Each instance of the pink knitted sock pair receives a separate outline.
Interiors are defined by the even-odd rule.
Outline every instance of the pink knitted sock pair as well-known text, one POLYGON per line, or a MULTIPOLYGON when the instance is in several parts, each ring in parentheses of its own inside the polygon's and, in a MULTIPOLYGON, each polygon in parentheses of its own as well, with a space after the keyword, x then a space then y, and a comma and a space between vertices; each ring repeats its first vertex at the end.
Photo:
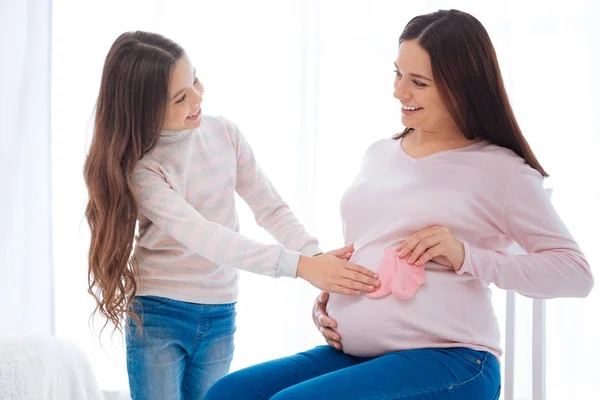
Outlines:
POLYGON ((405 259, 398 257, 396 248, 387 248, 384 253, 384 256, 377 272, 381 281, 381 286, 375 291, 365 295, 370 298, 378 298, 386 296, 392 293, 401 300, 406 300, 412 298, 420 286, 426 282, 424 266, 409 265, 405 259))

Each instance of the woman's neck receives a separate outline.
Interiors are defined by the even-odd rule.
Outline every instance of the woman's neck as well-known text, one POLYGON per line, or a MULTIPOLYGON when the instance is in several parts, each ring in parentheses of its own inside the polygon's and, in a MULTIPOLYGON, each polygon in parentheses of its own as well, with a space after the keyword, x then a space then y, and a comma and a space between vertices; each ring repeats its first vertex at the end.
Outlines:
POLYGON ((460 131, 430 132, 415 129, 408 134, 402 141, 401 146, 408 155, 414 158, 422 158, 443 151, 457 149, 470 145, 480 140, 468 140, 460 131))
POLYGON ((414 146, 436 148, 443 148, 450 147, 448 148, 461 147, 470 144, 473 142, 465 137, 463 133, 457 128, 455 129, 451 129, 436 131, 435 132, 425 131, 421 129, 415 129, 409 134, 412 136, 411 141, 414 146))

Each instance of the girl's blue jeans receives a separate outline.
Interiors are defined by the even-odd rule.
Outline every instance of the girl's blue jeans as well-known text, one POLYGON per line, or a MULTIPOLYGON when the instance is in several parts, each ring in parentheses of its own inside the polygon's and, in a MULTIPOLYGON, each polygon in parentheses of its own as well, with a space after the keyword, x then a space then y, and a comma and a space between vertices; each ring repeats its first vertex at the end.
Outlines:
POLYGON ((148 296, 140 296, 134 308, 140 316, 143 324, 141 330, 130 318, 126 328, 126 346, 127 366, 131 396, 133 400, 197 400, 202 399, 211 385, 228 372, 234 351, 235 314, 235 304, 223 304, 213 305, 188 303, 160 297, 148 296))

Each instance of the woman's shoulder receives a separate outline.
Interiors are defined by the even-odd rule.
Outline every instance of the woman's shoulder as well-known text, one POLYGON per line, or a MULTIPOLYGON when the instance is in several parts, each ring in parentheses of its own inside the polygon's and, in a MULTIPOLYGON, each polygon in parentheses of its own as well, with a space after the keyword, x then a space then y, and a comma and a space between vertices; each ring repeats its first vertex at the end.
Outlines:
POLYGON ((518 180, 525 180, 532 184, 543 185, 544 178, 540 172, 529 165, 524 158, 519 155, 512 150, 501 146, 489 143, 486 143, 473 153, 473 157, 471 158, 472 166, 478 171, 478 175, 482 177, 482 182, 487 182, 487 185, 500 185, 508 188, 513 187, 518 180))
POLYGON ((386 138, 381 138, 371 143, 366 149, 365 153, 371 153, 376 152, 387 149, 393 149, 397 145, 399 145, 399 141, 397 139, 390 137, 386 138))
POLYGON ((508 148, 485 141, 483 141, 481 146, 478 147, 473 153, 477 158, 478 164, 484 169, 488 169, 500 171, 505 171, 513 174, 520 170, 527 163, 524 159, 512 150, 508 148))

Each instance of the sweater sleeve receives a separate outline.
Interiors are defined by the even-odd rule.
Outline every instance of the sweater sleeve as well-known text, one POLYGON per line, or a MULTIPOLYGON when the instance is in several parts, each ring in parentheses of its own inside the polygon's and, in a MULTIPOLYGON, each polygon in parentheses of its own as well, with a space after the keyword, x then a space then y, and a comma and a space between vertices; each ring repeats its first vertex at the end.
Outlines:
POLYGON ((297 269, 300 253, 288 250, 278 244, 266 245, 250 239, 217 223, 207 220, 176 191, 169 184, 166 180, 159 164, 152 162, 140 162, 135 168, 133 176, 134 190, 140 213, 146 217, 167 234, 201 256, 217 264, 238 268, 254 273, 276 277, 296 277, 297 269))
POLYGON ((584 255, 555 210, 543 186, 543 177, 534 169, 524 164, 507 192, 503 216, 507 235, 525 250, 526 254, 520 255, 473 248, 465 244, 465 261, 458 274, 467 273, 497 286, 502 289, 514 290, 530 298, 585 297, 590 293, 594 282, 592 272, 584 255))
POLYGON ((316 239, 309 234, 293 213, 272 184, 259 165, 249 144, 237 127, 233 123, 229 122, 233 137, 237 159, 237 174, 236 191, 249 206, 253 212, 258 225, 262 227, 287 249, 298 251, 307 256, 313 256, 322 252, 316 239))

